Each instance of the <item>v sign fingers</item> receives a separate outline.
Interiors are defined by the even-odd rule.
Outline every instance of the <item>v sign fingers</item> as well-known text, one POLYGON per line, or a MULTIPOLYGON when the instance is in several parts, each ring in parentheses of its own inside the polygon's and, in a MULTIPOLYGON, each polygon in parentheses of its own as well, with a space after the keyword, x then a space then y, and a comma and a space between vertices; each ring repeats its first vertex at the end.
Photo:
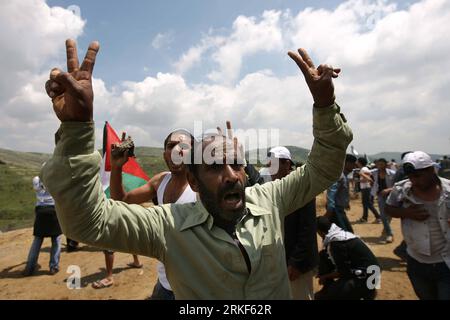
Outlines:
POLYGON ((81 66, 80 70, 89 72, 90 75, 92 75, 95 63, 97 53, 98 53, 100 47, 98 42, 95 41, 90 44, 85 57, 81 66))
POLYGON ((62 121, 79 121, 84 122, 93 120, 93 100, 94 96, 92 86, 92 72, 94 67, 96 56, 99 50, 99 46, 98 42, 92 42, 89 47, 81 67, 79 65, 76 43, 73 39, 66 40, 67 68, 69 72, 63 72, 58 69, 53 69, 50 75, 50 79, 46 84, 46 91, 52 99, 54 110, 58 118, 62 121))
POLYGON ((73 39, 70 39, 66 40, 66 45, 67 65, 67 69, 69 73, 76 72, 79 68, 79 63, 77 49, 76 43, 73 39))
POLYGON ((297 50, 298 51, 304 62, 311 68, 315 69, 314 63, 313 62, 309 55, 306 51, 305 49, 301 48, 297 50))
POLYGON ((289 51, 288 54, 291 59, 295 61, 298 66, 307 80, 310 78, 309 65, 304 61, 300 55, 291 51, 289 51))
POLYGON ((304 76, 313 98, 315 107, 327 107, 333 105, 335 100, 334 91, 334 86, 332 80, 333 78, 337 78, 340 71, 337 67, 336 69, 328 65, 321 65, 316 69, 314 64, 311 58, 305 49, 298 49, 298 54, 291 51, 288 54, 296 63, 301 70, 304 76))

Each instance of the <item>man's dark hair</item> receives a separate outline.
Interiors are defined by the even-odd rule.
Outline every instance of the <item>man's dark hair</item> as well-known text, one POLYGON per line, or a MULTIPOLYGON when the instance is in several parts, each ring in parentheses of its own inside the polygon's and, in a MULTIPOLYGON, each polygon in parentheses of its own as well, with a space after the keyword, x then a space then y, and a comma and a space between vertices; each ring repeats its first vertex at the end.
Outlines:
MULTIPOLYGON (((190 151, 189 158, 190 163, 187 163, 187 169, 197 177, 198 168, 202 163, 204 159, 203 158, 203 151, 204 143, 212 142, 216 139, 222 139, 223 142, 228 142, 232 141, 226 136, 222 134, 216 133, 211 133, 209 134, 205 134, 198 138, 193 138, 190 151), (195 163, 197 153, 200 153, 197 158, 203 160, 199 163, 195 163)), ((244 155, 242 154, 237 163, 242 165, 244 160, 244 155)), ((238 140, 233 140, 233 144, 238 140)), ((287 160, 285 159, 279 159, 282 160, 287 160)), ((291 162, 293 161, 288 160, 291 162)))
POLYGON ((413 164, 409 163, 404 163, 403 166, 404 173, 407 175, 415 173, 417 171, 414 166, 413 164))
POLYGON ((385 158, 381 158, 376 161, 381 162, 382 162, 386 164, 387 164, 387 160, 385 158))
POLYGON ((204 134, 199 138, 192 138, 191 148, 190 153, 190 163, 187 164, 187 168, 193 175, 197 177, 197 172, 198 172, 197 168, 202 164, 196 164, 195 161, 195 157, 196 153, 200 152, 201 153, 200 158, 203 162, 203 145, 204 141, 212 141, 217 138, 226 139, 227 137, 218 133, 213 133, 209 134, 204 134))
POLYGON ((345 162, 354 163, 357 161, 356 155, 355 157, 353 154, 346 154, 345 162))
POLYGON ((328 218, 324 216, 318 216, 316 222, 317 220, 317 229, 322 232, 326 234, 327 234, 330 229, 332 225, 332 224, 328 218))
POLYGON ((402 153, 401 158, 402 161, 406 155, 413 152, 414 151, 409 151, 402 153))
POLYGON ((367 164, 367 159, 363 157, 361 157, 356 160, 364 166, 368 165, 367 164))
POLYGON ((190 137, 191 141, 191 148, 193 145, 193 140, 195 140, 193 136, 188 130, 184 129, 177 129, 177 130, 170 132, 164 141, 164 150, 165 150, 170 139, 172 134, 176 133, 180 133, 184 134, 189 137, 190 137))

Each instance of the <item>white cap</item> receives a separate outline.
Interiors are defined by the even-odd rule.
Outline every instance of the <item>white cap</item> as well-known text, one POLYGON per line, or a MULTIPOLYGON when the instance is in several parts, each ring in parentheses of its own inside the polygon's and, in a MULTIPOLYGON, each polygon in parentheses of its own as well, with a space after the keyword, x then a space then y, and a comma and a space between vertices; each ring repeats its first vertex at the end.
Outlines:
POLYGON ((435 165, 436 163, 432 161, 431 157, 426 153, 421 151, 417 151, 406 154, 403 160, 403 164, 404 164, 408 163, 413 165, 414 169, 417 170, 424 169, 435 165))
POLYGON ((287 159, 293 162, 292 159, 290 151, 285 147, 281 146, 280 146, 272 148, 272 149, 269 151, 272 157, 280 159, 287 159))

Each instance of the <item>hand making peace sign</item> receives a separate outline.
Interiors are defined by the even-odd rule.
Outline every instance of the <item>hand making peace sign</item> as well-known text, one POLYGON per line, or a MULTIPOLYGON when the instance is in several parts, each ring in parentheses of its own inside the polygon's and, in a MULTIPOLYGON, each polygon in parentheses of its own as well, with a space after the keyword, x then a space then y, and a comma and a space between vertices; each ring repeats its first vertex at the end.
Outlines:
POLYGON ((50 80, 47 81, 45 86, 47 94, 52 98, 53 106, 56 115, 62 122, 71 121, 85 122, 93 120, 93 102, 94 96, 92 86, 92 74, 94 67, 96 56, 99 50, 99 42, 92 42, 80 67, 79 65, 76 42, 70 39, 66 41, 67 65, 67 72, 63 72, 59 69, 53 68, 50 74, 50 80))
POLYGON ((334 89, 332 78, 337 78, 341 70, 342 69, 330 67, 330 65, 322 64, 316 69, 311 59, 305 49, 298 49, 298 54, 289 50, 288 54, 296 63, 302 72, 314 99, 314 107, 327 107, 333 104, 335 100, 334 89))

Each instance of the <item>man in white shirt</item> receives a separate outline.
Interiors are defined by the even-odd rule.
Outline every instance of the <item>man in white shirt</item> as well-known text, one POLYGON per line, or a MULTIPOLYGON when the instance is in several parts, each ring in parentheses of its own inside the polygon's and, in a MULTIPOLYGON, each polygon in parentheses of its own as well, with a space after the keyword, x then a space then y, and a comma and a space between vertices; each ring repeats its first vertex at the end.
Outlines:
POLYGON ((434 163, 429 155, 419 150, 406 155, 403 161, 403 168, 409 179, 396 183, 388 198, 386 205, 386 212, 393 217, 402 219, 402 232, 407 245, 407 272, 416 293, 421 300, 437 299, 442 300, 450 300, 450 184, 450 180, 437 176, 434 167, 434 163))
POLYGON ((385 158, 381 158, 376 161, 376 166, 377 168, 371 171, 374 182, 372 188, 372 195, 373 197, 377 196, 378 207, 379 209, 384 228, 383 233, 385 237, 385 243, 393 243, 393 232, 390 226, 391 217, 386 215, 385 208, 386 200, 392 189, 394 183, 394 179, 396 171, 391 169, 387 168, 387 162, 385 158))
POLYGON ((33 188, 36 194, 35 217, 33 232, 34 239, 29 252, 25 269, 22 274, 25 276, 31 276, 39 268, 37 264, 41 247, 45 237, 51 237, 52 245, 51 245, 49 266, 50 274, 53 275, 59 272, 59 264, 61 248, 61 242, 62 232, 56 214, 54 200, 43 184, 39 177, 37 176, 33 178, 33 188))
POLYGON ((367 160, 361 156, 357 161, 357 165, 360 169, 359 173, 360 179, 360 186, 362 197, 363 215, 359 222, 364 223, 368 222, 368 210, 372 211, 376 219, 374 223, 381 223, 381 219, 380 215, 377 210, 374 206, 373 201, 373 197, 371 196, 371 192, 373 181, 372 174, 371 176, 371 171, 367 166, 367 160))

